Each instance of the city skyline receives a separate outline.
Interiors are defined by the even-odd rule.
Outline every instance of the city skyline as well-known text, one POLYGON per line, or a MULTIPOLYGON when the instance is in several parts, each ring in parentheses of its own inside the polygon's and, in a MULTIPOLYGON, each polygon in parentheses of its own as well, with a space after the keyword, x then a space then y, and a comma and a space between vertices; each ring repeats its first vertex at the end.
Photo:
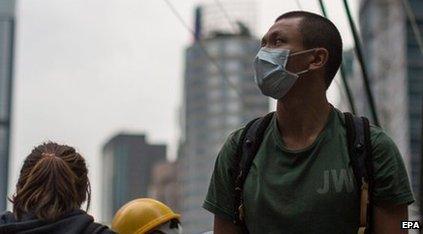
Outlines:
MULTIPOLYGON (((169 152, 171 159, 175 159, 178 134, 178 126, 177 113, 180 107, 183 69, 182 63, 184 48, 192 42, 192 37, 180 23, 162 1, 93 1, 89 2, 77 0, 60 4, 55 1, 29 1, 17 1, 16 84, 15 88, 13 132, 12 137, 12 156, 8 195, 12 194, 23 159, 35 145, 47 140, 52 140, 75 146, 87 159, 93 186, 93 203, 91 212, 98 217, 100 205, 99 198, 100 190, 99 179, 100 171, 98 163, 101 152, 101 145, 106 141, 108 136, 121 131, 132 132, 146 132, 152 141, 170 144, 169 152)), ((284 12, 299 9, 294 1, 281 4, 277 1, 258 2, 258 38, 264 33, 276 17, 284 12)), ((341 3, 328 4, 329 16, 336 22, 344 36, 345 46, 351 46, 351 40, 344 15, 335 10, 341 6, 341 3)), ((174 2, 187 23, 192 24, 193 19, 192 10, 199 1, 174 2)), ((303 9, 319 13, 317 1, 311 5, 306 5, 301 0, 303 9)), ((356 1, 351 1, 352 6, 356 7, 356 1)))

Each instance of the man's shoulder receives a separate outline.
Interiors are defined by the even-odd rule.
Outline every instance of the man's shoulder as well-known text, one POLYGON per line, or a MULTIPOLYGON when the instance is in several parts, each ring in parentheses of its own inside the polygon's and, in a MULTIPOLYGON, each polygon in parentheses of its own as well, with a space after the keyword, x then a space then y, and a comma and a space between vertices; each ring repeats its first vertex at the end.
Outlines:
MULTIPOLYGON (((372 149, 378 148, 395 149, 396 145, 389 135, 380 127, 370 124, 370 136, 372 147, 372 149)), ((339 119, 340 119, 343 126, 345 129, 345 119, 344 112, 341 111, 335 108, 337 114, 339 119)), ((370 121, 370 119, 366 117, 369 121, 370 121)))
MULTIPOLYGON (((238 146, 238 144, 240 144, 242 134, 246 129, 246 125, 247 127, 248 123, 258 123, 256 122, 264 118, 264 116, 260 117, 262 118, 257 118, 250 120, 251 121, 234 130, 229 133, 225 141, 224 147, 226 146, 230 146, 233 148, 234 146, 238 146)), ((271 121, 267 127, 266 125, 266 129, 268 129, 272 126, 271 121)), ((272 115, 272 120, 274 119, 274 115, 272 115)), ((250 126, 249 131, 252 129, 250 126)))
MULTIPOLYGON (((234 130, 228 134, 219 154, 222 155, 231 155, 235 153, 239 143, 240 143, 242 132, 244 131, 245 127, 241 127, 235 130, 234 130)), ((223 157, 227 157, 225 156, 220 156, 223 157)), ((227 156, 230 157, 232 156, 227 156)))
POLYGON ((375 183, 374 194, 374 199, 376 204, 383 201, 395 204, 411 204, 414 200, 413 195, 411 191, 409 178, 408 178, 403 158, 396 144, 386 132, 382 128, 375 126, 370 126, 372 157, 375 183))
POLYGON ((373 149, 378 148, 387 148, 392 149, 396 148, 396 145, 392 139, 382 128, 371 124, 370 127, 370 136, 372 147, 373 149))
POLYGON ((240 127, 230 132, 227 138, 227 141, 231 141, 233 143, 238 143, 240 140, 242 134, 245 129, 245 126, 241 126, 243 127, 240 127))

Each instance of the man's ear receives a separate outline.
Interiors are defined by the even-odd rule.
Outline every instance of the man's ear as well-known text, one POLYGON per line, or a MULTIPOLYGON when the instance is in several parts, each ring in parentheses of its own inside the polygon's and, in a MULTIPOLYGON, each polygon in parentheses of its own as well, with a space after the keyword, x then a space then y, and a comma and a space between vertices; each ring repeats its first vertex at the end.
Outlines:
POLYGON ((310 60, 310 65, 309 69, 312 70, 323 68, 326 64, 328 60, 329 53, 327 49, 323 48, 316 48, 314 52, 314 55, 311 61, 310 60))

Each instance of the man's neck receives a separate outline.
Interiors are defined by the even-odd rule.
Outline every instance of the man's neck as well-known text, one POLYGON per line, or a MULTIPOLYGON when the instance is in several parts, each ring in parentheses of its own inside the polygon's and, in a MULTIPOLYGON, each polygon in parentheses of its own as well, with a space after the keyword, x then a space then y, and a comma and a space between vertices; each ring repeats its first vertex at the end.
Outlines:
POLYGON ((301 95, 301 97, 287 97, 282 100, 278 100, 277 105, 277 117, 278 129, 282 136, 284 145, 290 149, 296 150, 305 148, 313 143, 324 128, 330 113, 331 107, 326 98, 326 96, 313 96, 311 95, 307 96, 301 95))

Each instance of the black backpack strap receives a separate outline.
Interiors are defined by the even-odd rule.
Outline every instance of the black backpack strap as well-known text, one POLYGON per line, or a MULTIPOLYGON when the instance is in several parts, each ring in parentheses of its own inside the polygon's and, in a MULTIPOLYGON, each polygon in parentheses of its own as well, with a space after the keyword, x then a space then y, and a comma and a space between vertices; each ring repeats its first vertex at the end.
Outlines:
POLYGON ((265 132, 272 118, 273 118, 274 112, 272 112, 263 117, 255 119, 249 122, 245 127, 241 135, 240 141, 236 152, 233 168, 234 168, 234 203, 235 217, 234 224, 240 225, 244 227, 244 232, 247 232, 244 221, 243 198, 242 199, 244 184, 256 154, 259 149, 261 144, 264 137, 265 132))
POLYGON ((373 175, 372 157, 370 135, 370 127, 368 119, 361 117, 356 117, 349 113, 344 113, 347 135, 348 149, 352 168, 358 189, 359 187, 360 207, 360 226, 358 232, 360 234, 366 233, 367 234, 371 232, 372 216, 373 211, 372 207, 373 203, 372 201, 373 175))

